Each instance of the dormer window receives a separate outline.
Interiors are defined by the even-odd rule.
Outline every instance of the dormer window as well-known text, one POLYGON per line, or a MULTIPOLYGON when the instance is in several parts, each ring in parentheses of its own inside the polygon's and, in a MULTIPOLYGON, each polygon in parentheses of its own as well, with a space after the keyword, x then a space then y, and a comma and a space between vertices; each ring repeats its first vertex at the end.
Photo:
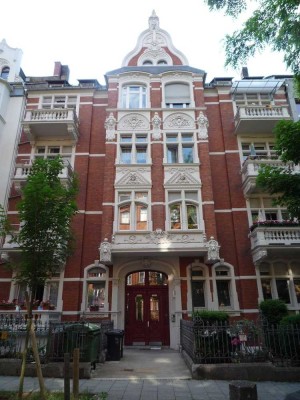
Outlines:
POLYGON ((138 108, 145 108, 146 106, 146 86, 140 85, 131 85, 127 86, 124 86, 122 90, 122 107, 125 108, 131 108, 129 109, 138 108))
POLYGON ((10 69, 7 65, 5 68, 4 66, 1 72, 1 78, 6 80, 8 79, 9 71, 10 73, 10 69))

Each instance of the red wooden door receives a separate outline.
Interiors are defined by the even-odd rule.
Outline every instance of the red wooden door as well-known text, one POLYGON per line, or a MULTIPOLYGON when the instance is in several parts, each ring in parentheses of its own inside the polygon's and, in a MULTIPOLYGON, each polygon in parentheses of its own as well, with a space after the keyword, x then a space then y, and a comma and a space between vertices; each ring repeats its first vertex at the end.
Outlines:
POLYGON ((168 285, 149 285, 148 274, 153 271, 146 271, 145 276, 145 280, 143 285, 126 285, 125 324, 125 344, 128 345, 169 345, 169 318, 168 295, 168 285))

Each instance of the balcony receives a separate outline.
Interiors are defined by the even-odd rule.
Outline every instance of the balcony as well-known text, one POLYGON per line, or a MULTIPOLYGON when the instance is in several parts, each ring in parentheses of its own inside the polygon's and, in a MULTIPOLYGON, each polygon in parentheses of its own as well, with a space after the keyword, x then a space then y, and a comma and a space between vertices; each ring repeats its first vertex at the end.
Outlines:
POLYGON ((112 243, 111 251, 113 256, 120 254, 124 255, 125 253, 129 254, 144 254, 145 256, 152 255, 156 255, 159 253, 170 253, 183 255, 206 256, 208 251, 206 237, 203 232, 189 232, 185 231, 181 233, 177 232, 162 231, 161 229, 156 229, 155 231, 149 232, 122 232, 115 233, 112 243))
MULTIPOLYGON (((32 166, 32 165, 29 161, 20 164, 16 164, 16 169, 15 174, 13 179, 15 188, 18 191, 22 190, 26 182, 32 166)), ((73 172, 73 170, 68 161, 64 166, 62 171, 59 175, 59 177, 62 183, 67 186, 72 176, 73 172)))
POLYGON ((281 120, 291 120, 292 118, 289 113, 288 106, 262 106, 258 105, 248 106, 239 106, 237 112, 235 116, 235 134, 256 134, 268 132, 272 132, 276 124, 281 120))
POLYGON ((43 109, 27 110, 25 117, 22 123, 24 131, 26 132, 30 141, 45 139, 68 139, 77 142, 79 135, 79 126, 76 114, 74 108, 66 109, 59 109, 43 109))
MULTIPOLYGON (((249 156, 244 162, 241 170, 242 180, 242 185, 244 196, 247 197, 248 195, 260 192, 256 184, 256 179, 258 175, 259 168, 264 165, 275 166, 275 167, 284 165, 282 161, 275 156, 249 156)), ((288 166, 296 173, 300 173, 300 166, 291 164, 288 166)))
POLYGON ((249 235, 251 243, 251 250, 254 263, 262 261, 263 258, 292 257, 300 257, 300 224, 295 222, 283 221, 264 221, 257 224, 251 228, 252 230, 249 235))

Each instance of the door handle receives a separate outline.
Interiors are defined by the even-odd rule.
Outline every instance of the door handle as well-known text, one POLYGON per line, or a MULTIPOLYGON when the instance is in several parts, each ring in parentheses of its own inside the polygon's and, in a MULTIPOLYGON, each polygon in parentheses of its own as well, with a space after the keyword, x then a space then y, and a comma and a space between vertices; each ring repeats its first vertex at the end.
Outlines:
POLYGON ((149 321, 147 323, 149 329, 150 324, 149 321))

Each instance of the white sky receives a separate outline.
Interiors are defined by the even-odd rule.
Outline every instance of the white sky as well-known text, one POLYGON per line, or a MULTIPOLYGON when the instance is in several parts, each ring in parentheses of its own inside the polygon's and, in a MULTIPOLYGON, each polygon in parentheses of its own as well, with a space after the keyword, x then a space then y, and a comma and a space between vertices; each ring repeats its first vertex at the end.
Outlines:
MULTIPOLYGON (((148 28, 148 19, 154 9, 160 21, 160 27, 170 34, 175 47, 187 57, 190 66, 205 70, 207 74, 206 82, 210 82, 216 76, 229 76, 239 80, 241 67, 236 71, 224 68, 225 55, 222 42, 226 33, 230 33, 241 26, 242 18, 235 20, 224 16, 223 11, 210 13, 204 0, 86 0, 53 0, 49 1, 37 0, 10 0, 6 5, 6 13, 2 15, 0 26, 0 42, 4 37, 10 47, 23 49, 23 56, 21 66, 27 76, 42 76, 53 75, 54 61, 59 61, 70 68, 70 83, 76 85, 78 79, 96 79, 104 85, 104 74, 109 71, 121 67, 123 59, 136 45, 139 34, 148 28)), ((283 64, 283 55, 267 51, 248 62, 249 75, 254 76, 266 76, 276 74, 292 74, 283 64)))

